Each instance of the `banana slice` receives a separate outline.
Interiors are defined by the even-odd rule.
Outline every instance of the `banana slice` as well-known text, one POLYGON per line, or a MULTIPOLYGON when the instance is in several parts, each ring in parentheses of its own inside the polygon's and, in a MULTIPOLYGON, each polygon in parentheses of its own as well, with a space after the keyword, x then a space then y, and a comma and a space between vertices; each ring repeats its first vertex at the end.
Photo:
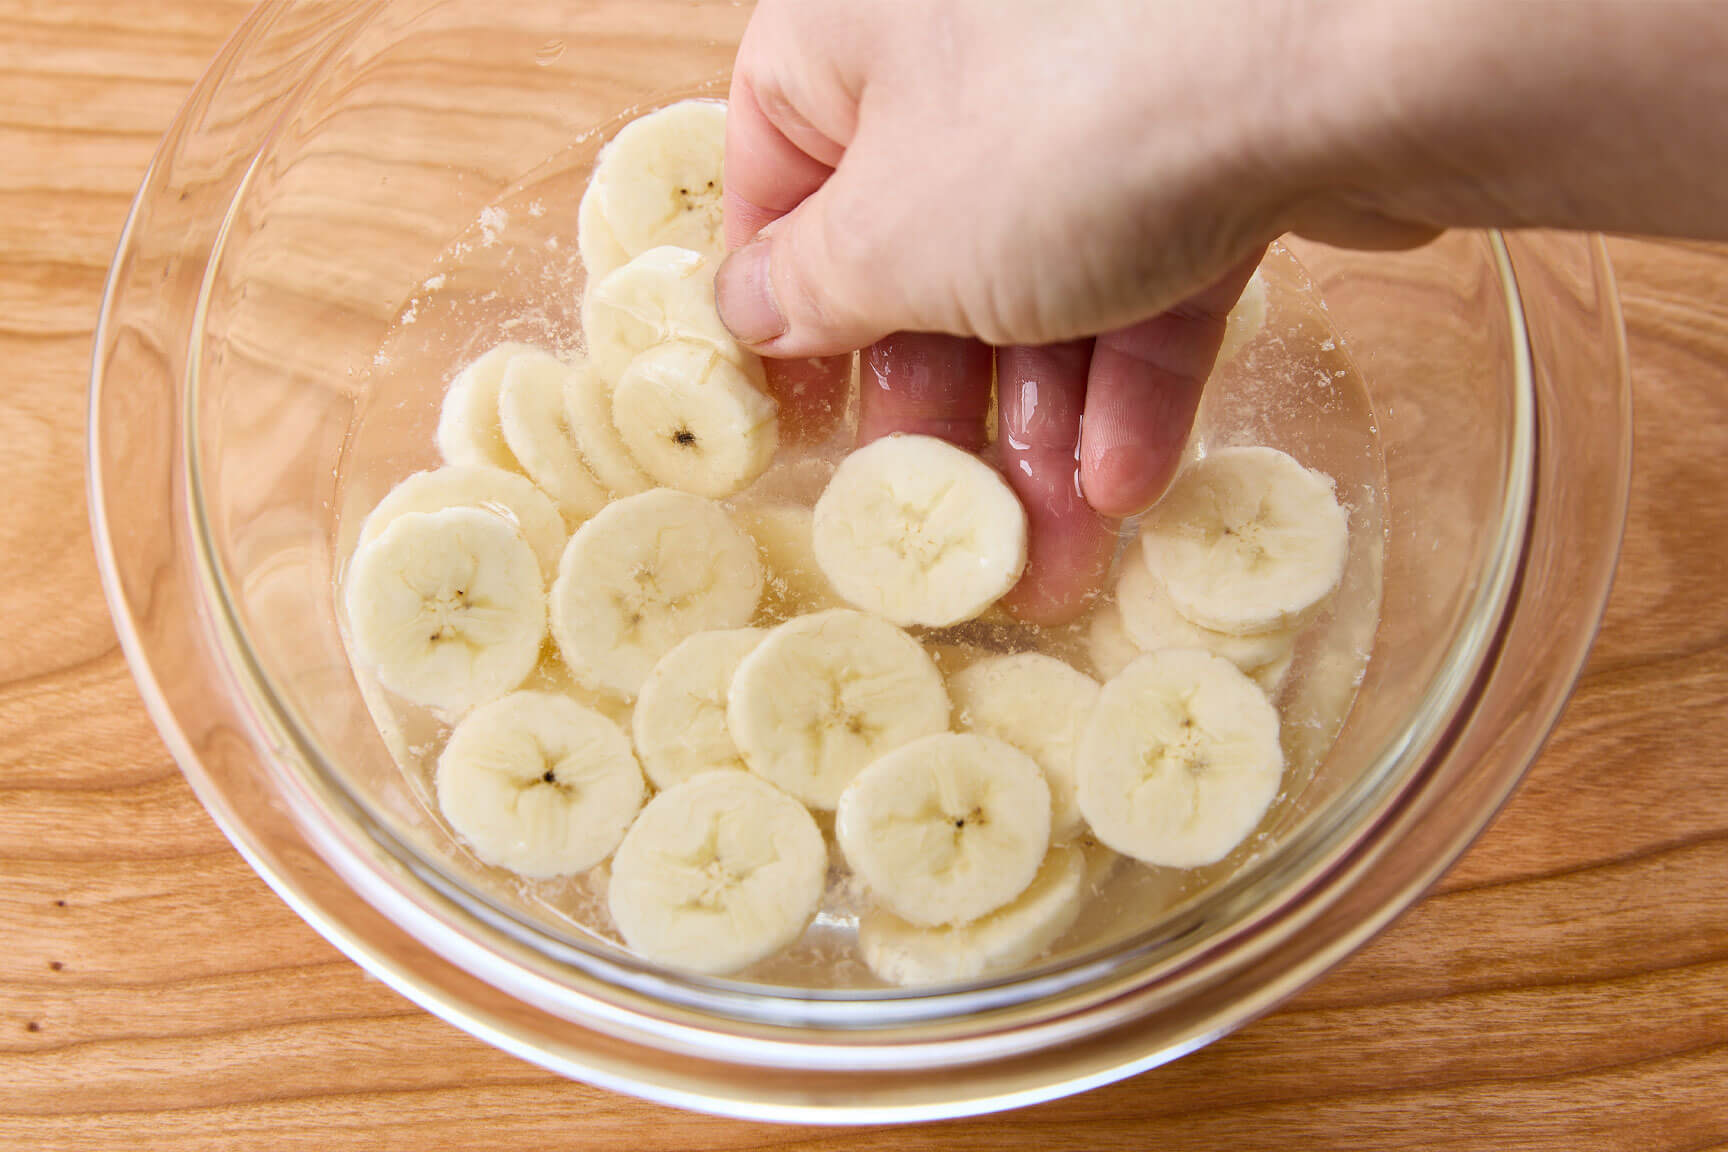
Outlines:
POLYGON ((1051 839, 1060 843, 1082 833, 1084 826, 1075 797, 1075 755, 1084 726, 1099 698, 1099 683, 1055 657, 1029 652, 989 658, 969 666, 950 679, 949 688, 960 728, 996 738, 1031 756, 1043 772, 1052 800, 1051 839))
POLYGON ((1192 623, 1178 611, 1155 576, 1150 572, 1141 549, 1131 548, 1125 556, 1118 586, 1118 606, 1128 635, 1142 652, 1171 648, 1199 648, 1225 658, 1249 675, 1291 658, 1299 630, 1292 629, 1242 636, 1215 631, 1192 623))
POLYGON ((766 633, 762 628, 701 632, 682 641, 660 660, 643 684, 634 711, 632 724, 637 752, 652 783, 663 790, 704 772, 725 769, 745 770, 746 766, 728 729, 726 712, 729 689, 739 663, 758 646, 766 633))
POLYGON ((1262 690, 1225 659, 1200 650, 1170 649, 1143 656, 1106 684, 1079 745, 1078 799, 1081 810, 1098 839, 1107 846, 1150 864, 1181 868, 1197 867, 1218 861, 1252 832, 1278 793, 1283 767, 1278 716, 1262 690))
POLYGON ((730 496, 748 486, 766 471, 773 459, 778 441, 777 404, 765 393, 759 363, 747 370, 721 357, 710 345, 678 340, 657 345, 637 356, 628 366, 613 393, 613 422, 636 462, 659 484, 711 498, 730 496))
POLYGON ((683 639, 702 631, 738 628, 748 624, 760 598, 763 579, 754 544, 715 503, 685 493, 658 489, 612 503, 577 531, 566 548, 551 593, 551 632, 568 667, 583 682, 628 698, 636 695, 656 663, 683 639))
POLYGON ((660 793, 648 804, 614 855, 608 898, 611 914, 629 947, 645 958, 675 968, 711 974, 729 974, 770 956, 796 941, 816 912, 826 884, 828 851, 814 819, 794 800, 748 772, 720 771, 696 776, 660 793))
POLYGON ((588 283, 593 283, 629 261, 630 255, 617 240, 601 212, 598 186, 590 179, 579 202, 577 219, 579 252, 587 272, 588 283))
POLYGON ((522 471, 557 503, 569 524, 577 524, 600 511, 610 496, 588 467, 569 421, 567 399, 573 377, 584 370, 544 351, 532 350, 514 356, 506 368, 498 391, 498 419, 507 447, 522 471))
POLYGON ((518 355, 539 351, 525 344, 506 342, 490 350, 465 367, 447 388, 442 404, 436 434, 436 442, 443 460, 452 465, 480 466, 517 471, 517 462, 500 428, 499 397, 503 378, 511 361, 518 355))
POLYGON ((413 474, 394 487, 371 511, 362 526, 357 546, 362 548, 379 537, 390 524, 405 514, 435 512, 458 507, 478 508, 494 514, 513 526, 532 548, 546 581, 555 573, 567 536, 564 521, 551 501, 527 479, 519 474, 488 467, 449 466, 413 474))
POLYGON ((903 625, 949 626, 979 616, 1018 581, 1027 558, 1027 517, 1019 501, 1000 474, 977 457, 932 436, 894 435, 875 441, 844 459, 814 509, 814 551, 824 573, 849 603, 903 625))
POLYGON ((844 790, 837 807, 836 834, 845 859, 882 905, 912 925, 935 926, 972 921, 1005 906, 1028 888, 1043 861, 1050 842, 1050 791, 1035 761, 999 740, 971 734, 943 733, 916 740, 881 757, 858 774, 844 790))
POLYGON ((361 661, 374 667, 380 683, 410 702, 455 714, 499 697, 520 685, 534 669, 547 628, 544 583, 532 549, 508 522, 488 512, 470 508, 448 508, 438 512, 402 514, 356 552, 345 576, 344 603, 355 648, 361 661))
POLYGON ((673 340, 685 340, 713 347, 723 358, 744 368, 760 367, 756 357, 737 343, 721 322, 714 302, 714 278, 719 260, 681 247, 656 247, 642 253, 589 287, 582 303, 582 320, 589 356, 595 370, 606 383, 615 384, 637 356, 655 346, 673 340))
POLYGON ((1109 681, 1142 653, 1128 633, 1120 610, 1114 602, 1104 602, 1097 605, 1088 624, 1086 634, 1087 648, 1095 674, 1100 680, 1109 681))
POLYGON ((1245 635, 1298 627, 1327 599, 1342 578, 1348 549, 1348 514, 1337 501, 1332 480, 1273 448, 1237 447, 1214 451, 1187 469, 1146 517, 1141 536, 1145 559, 1178 611, 1190 621, 1218 632, 1245 635))
POLYGON ((764 607, 767 612, 781 619, 845 606, 815 560, 813 544, 813 512, 808 508, 794 504, 748 505, 734 510, 734 516, 757 543, 766 571, 764 607))
POLYGON ((728 701, 728 727, 750 769, 813 808, 834 809, 850 780, 871 761, 917 738, 948 730, 950 707, 941 676, 918 642, 883 619, 848 610, 834 610, 799 617, 777 627, 738 667, 728 701))
POLYGON ((601 863, 619 844, 644 801, 643 777, 624 732, 606 717, 563 695, 521 690, 474 710, 455 727, 438 762, 435 783, 440 812, 482 861, 528 877, 543 878, 581 873, 601 863))
POLYGON ((636 463, 613 421, 613 395, 610 387, 593 369, 591 364, 576 365, 566 382, 565 397, 567 422, 584 461, 601 484, 619 496, 635 495, 649 490, 655 485, 636 463))
POLYGON ((660 245, 675 245, 717 256, 724 254, 722 223, 722 186, 727 106, 723 101, 686 100, 647 114, 626 125, 600 153, 590 184, 596 215, 603 219, 615 244, 628 258, 660 245))
POLYGON ((972 980, 1026 966, 1047 952, 1075 921, 1083 900, 1087 875, 1085 852, 1073 845, 1056 845, 1049 852, 1026 890, 999 910, 967 923, 933 928, 914 925, 882 908, 871 908, 859 916, 858 941, 865 963, 879 978, 902 987, 972 980))
POLYGON ((1235 358, 1243 349, 1264 327, 1267 318, 1269 299, 1268 285, 1261 271, 1256 270, 1247 282, 1241 296, 1227 315, 1225 335, 1215 365, 1221 367, 1235 358))

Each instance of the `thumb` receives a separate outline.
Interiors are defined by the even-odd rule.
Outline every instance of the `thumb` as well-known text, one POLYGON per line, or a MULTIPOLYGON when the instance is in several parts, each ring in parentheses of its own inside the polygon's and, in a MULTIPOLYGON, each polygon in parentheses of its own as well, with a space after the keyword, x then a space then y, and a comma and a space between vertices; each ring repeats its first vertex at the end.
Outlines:
POLYGON ((755 237, 728 257, 718 271, 715 284, 717 306, 721 320, 737 339, 762 355, 780 358, 829 356, 865 347, 905 325, 892 307, 868 304, 866 285, 879 282, 884 270, 881 259, 870 260, 860 236, 866 221, 841 221, 832 216, 844 167, 791 211, 764 227, 755 237))

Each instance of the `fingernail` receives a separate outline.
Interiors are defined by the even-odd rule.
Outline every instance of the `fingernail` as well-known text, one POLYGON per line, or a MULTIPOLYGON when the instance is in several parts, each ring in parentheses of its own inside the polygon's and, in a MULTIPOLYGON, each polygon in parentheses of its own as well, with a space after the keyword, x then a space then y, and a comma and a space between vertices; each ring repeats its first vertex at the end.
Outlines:
POLYGON ((759 236, 726 258, 718 271, 715 284, 717 309, 724 325, 737 339, 746 344, 759 344, 783 335, 789 326, 775 298, 771 274, 770 243, 766 237, 759 236))

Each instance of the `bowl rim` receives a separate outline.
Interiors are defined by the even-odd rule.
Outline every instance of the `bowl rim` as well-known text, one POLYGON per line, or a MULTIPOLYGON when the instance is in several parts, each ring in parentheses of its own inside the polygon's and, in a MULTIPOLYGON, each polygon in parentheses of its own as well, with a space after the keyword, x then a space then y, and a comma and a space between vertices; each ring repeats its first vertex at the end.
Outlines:
MULTIPOLYGON (((149 169, 123 229, 103 299, 91 375, 88 480, 92 525, 103 588, 124 650, 151 715, 203 803, 244 858, 303 919, 388 984, 447 1019, 505 1049, 580 1078, 689 1107, 760 1118, 775 1110, 756 1105, 738 1112, 707 1096, 664 1090, 572 1061, 551 1062, 544 1050, 524 1045, 519 1037, 466 1010, 462 1004, 435 996, 327 912, 269 857, 203 769, 154 673, 150 653, 120 579, 118 545, 109 525, 102 465, 101 401, 106 385, 104 367, 119 299, 120 273, 132 248, 146 195, 161 171, 172 166, 172 150, 185 118, 184 109, 149 169)), ((1404 774, 1364 773, 1383 789, 1370 810, 1350 822, 1355 834, 1328 842, 1302 872, 1303 881, 1284 888, 1311 899, 1350 857, 1358 868, 1383 815, 1405 805, 1458 734, 1455 727, 1487 685, 1482 670, 1491 668, 1504 636, 1526 558, 1534 499, 1535 403, 1529 350, 1515 271, 1503 237, 1489 233, 1507 302, 1514 338, 1517 445, 1526 444, 1504 498, 1491 578, 1481 581, 1467 619, 1475 626, 1465 661, 1456 661, 1458 637, 1443 667, 1453 675, 1446 704, 1417 745, 1420 761, 1404 774)), ((393 919, 423 942, 440 941, 453 954, 501 979, 492 981, 523 1000, 570 1019, 570 1004, 554 1009, 560 985, 549 971, 524 962, 520 947, 478 955, 471 937, 454 929, 462 915, 486 924, 484 908, 464 907, 463 888, 413 850, 378 856, 379 838, 371 832, 339 834, 310 815, 328 815, 335 796, 278 770, 272 774, 302 818, 302 830, 328 866, 374 906, 399 913, 393 919), (404 892, 415 885, 425 885, 444 903, 434 911, 405 905, 404 892), (522 966, 518 973, 492 971, 513 960, 522 966)), ((1068 1041, 1138 1013, 1145 1005, 1132 995, 1143 969, 1102 982, 1093 959, 985 981, 981 988, 944 991, 891 990, 863 997, 853 991, 813 998, 805 994, 775 997, 800 1006, 823 1001, 880 1004, 948 1002, 966 1026, 940 1043, 924 1045, 924 1067, 940 1067, 1012 1054, 1013 1045, 1004 1045, 1001 988, 1033 989, 1033 1001, 1046 1009, 1012 1025, 1019 1044, 1030 1050, 1068 1041), (1051 995, 1072 995, 1077 985, 1091 989, 1090 1009, 1110 1011, 1077 1025, 1072 1004, 1061 1014, 1048 1011, 1051 995), (1052 968, 1078 977, 1052 985, 1052 968)), ((172 514, 190 519, 194 561, 214 612, 215 643, 232 674, 228 682, 248 722, 253 745, 262 749, 295 749, 313 764, 326 760, 299 720, 269 689, 268 675, 256 664, 199 506, 196 435, 186 435, 178 456, 182 497, 172 514)), ((621 1003, 603 995, 580 1002, 574 1019, 634 1040, 683 1047, 713 1035, 687 1017, 665 1017, 665 974, 649 971, 651 979, 621 1003)), ((767 1023, 768 1029, 783 1036, 728 1034, 727 1058, 777 1065, 784 1061, 829 1063, 836 1069, 855 1067, 872 1044, 838 1043, 831 1032, 812 1038, 809 1018, 796 1010, 781 1013, 793 1024, 767 1023)), ((1062 1094, 1124 1076, 1182 1053, 1167 1048, 1143 1062, 1117 1065, 1094 1074, 1006 1096, 972 1098, 963 1106, 948 1104, 896 1113, 894 1118, 933 1118, 1005 1107, 1062 1094)), ((1382 907, 1380 915, 1300 979, 1304 983, 1403 909, 1494 815, 1495 803, 1408 893, 1382 907)), ((1262 947, 1291 928, 1284 903, 1274 903, 1264 916, 1232 920, 1231 932, 1210 944, 1227 948, 1249 944, 1257 934, 1262 947)), ((254 24, 289 6, 281 3, 254 10, 199 86, 200 91, 218 82, 228 63, 262 27, 254 24)), ((1598 237, 1590 241, 1593 271, 1604 283, 1619 341, 1617 362, 1622 390, 1626 387, 1624 337, 1606 254, 1598 237)), ((182 427, 195 428, 196 343, 192 339, 188 375, 177 383, 186 402, 182 427)), ((782 1105, 773 1118, 802 1120, 848 1118, 835 1108, 782 1105)), ((1214 889, 1202 904, 1241 889, 1284 851, 1282 845, 1249 871, 1214 889)), ((220 238, 206 267, 196 315, 202 317, 222 252, 220 238)), ((883 1066, 907 1067, 909 1054, 898 1045, 881 1049, 883 1066)), ((1206 961, 1207 952, 1188 953, 1168 962, 1178 971, 1206 961)), ((1238 1013, 1225 1030, 1268 1008, 1278 995, 1238 1013)), ((1622 484, 1615 522, 1614 553, 1624 524, 1625 491, 1622 484)), ((252 170, 292 108, 288 105, 253 159, 252 170)), ((742 985, 738 989, 757 1000, 774 994, 760 986, 742 985)), ((362 807, 349 813, 359 829, 370 816, 362 807)), ((863 1118, 882 1120, 882 1105, 869 1105, 863 1118)), ((1183 1051, 1209 1041, 1217 1032, 1194 1038, 1183 1051)), ((241 202, 238 194, 229 203, 229 219, 241 202)), ((1502 800, 1522 770, 1507 779, 1502 800)), ((486 925, 494 934, 504 930, 501 922, 486 925)), ((1416 754, 1406 747, 1394 760, 1416 754)), ((1603 602, 1593 612, 1599 625, 1603 602)))

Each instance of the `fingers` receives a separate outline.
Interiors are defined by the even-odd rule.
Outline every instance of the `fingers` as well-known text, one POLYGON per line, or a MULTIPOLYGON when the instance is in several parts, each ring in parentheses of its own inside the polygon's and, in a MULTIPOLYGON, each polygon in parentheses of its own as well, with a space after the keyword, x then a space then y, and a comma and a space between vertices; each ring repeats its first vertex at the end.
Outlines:
POLYGON ((1080 451, 1082 419, 1092 342, 1078 341, 1056 345, 1003 348, 997 352, 999 450, 1006 477, 1026 508, 1030 526, 1028 568, 1002 604, 1018 618, 1039 624, 1062 624, 1079 614, 1102 585, 1116 544, 1115 525, 1098 514, 1086 501, 1080 484, 1080 451))
POLYGON ((833 168, 821 158, 825 154, 838 161, 838 148, 822 148, 819 138, 807 133, 806 144, 818 150, 815 154, 791 140, 764 112, 750 83, 741 73, 733 81, 726 127, 726 161, 723 212, 727 248, 736 249, 755 236, 761 228, 796 207, 828 178, 833 168))
POLYGON ((1097 337, 1087 380, 1085 422, 1081 445, 1081 485, 1091 506, 1107 516, 1125 517, 1145 510, 1162 494, 1177 470, 1204 388, 1222 342, 1227 314, 1258 262, 1258 253, 1218 282, 1167 313, 1097 337))
POLYGON ((992 350, 975 340, 930 333, 897 333, 868 348, 862 362, 858 440, 861 445, 896 431, 932 435, 976 453, 984 447, 993 371, 992 350))

